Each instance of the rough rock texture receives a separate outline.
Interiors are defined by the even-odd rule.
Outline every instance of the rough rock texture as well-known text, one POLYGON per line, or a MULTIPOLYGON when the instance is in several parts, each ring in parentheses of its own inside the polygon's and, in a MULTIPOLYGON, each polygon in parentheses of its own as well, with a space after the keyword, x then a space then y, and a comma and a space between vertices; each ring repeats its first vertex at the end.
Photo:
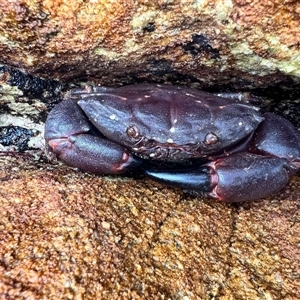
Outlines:
POLYGON ((91 176, 63 166, 50 165, 41 161, 33 164, 30 157, 16 155, 11 157, 1 157, 0 222, 0 299, 248 299, 299 299, 300 290, 299 213, 300 194, 296 191, 300 189, 300 181, 297 177, 280 193, 268 199, 241 205, 230 205, 188 196, 178 190, 166 188, 149 180, 91 176))
POLYGON ((299 47, 300 37, 300 6, 298 0, 254 1, 237 0, 233 1, 163 1, 127 1, 88 1, 76 0, 72 1, 26 0, 10 1, 0 0, 0 62, 21 68, 33 74, 52 79, 68 80, 73 79, 92 80, 105 85, 135 82, 140 80, 155 81, 191 82, 198 86, 229 85, 234 88, 264 87, 280 83, 287 86, 299 83, 300 69, 299 47))
POLYGON ((111 86, 142 82, 166 82, 217 90, 251 90, 256 94, 267 98, 261 105, 282 114, 299 127, 300 121, 300 54, 299 50, 300 34, 299 1, 178 1, 114 1, 24 0, 0 1, 0 129, 0 299, 251 299, 300 299, 300 253, 299 248, 300 178, 296 176, 281 192, 267 199, 240 205, 228 205, 186 195, 181 190, 166 188, 149 180, 117 177, 99 177, 77 171, 62 165, 54 165, 47 162, 44 157, 43 124, 49 111, 62 97, 64 91, 76 84, 90 82, 111 86), (11 67, 16 67, 31 74, 25 74, 11 67))

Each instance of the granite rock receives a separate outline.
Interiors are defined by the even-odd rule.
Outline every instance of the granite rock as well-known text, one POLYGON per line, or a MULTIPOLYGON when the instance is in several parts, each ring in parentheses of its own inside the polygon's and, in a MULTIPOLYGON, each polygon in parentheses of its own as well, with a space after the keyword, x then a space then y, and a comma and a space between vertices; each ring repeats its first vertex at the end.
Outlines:
POLYGON ((177 189, 166 188, 149 180, 113 177, 101 177, 83 173, 60 164, 48 164, 42 161, 33 163, 28 156, 1 157, 0 222, 0 299, 65 299, 261 299, 297 299, 300 292, 299 213, 300 183, 298 176, 281 192, 267 199, 239 205, 226 204, 187 195, 177 189))
POLYGON ((59 1, 37 0, 8 1, 0 0, 1 17, 0 22, 0 62, 48 79, 93 81, 105 85, 112 85, 142 81, 155 81, 190 82, 199 87, 222 85, 229 85, 233 88, 241 88, 264 87, 277 84, 291 85, 299 84, 300 68, 299 50, 300 32, 300 8, 298 2, 281 0, 273 1, 178 1, 126 1, 88 1, 76 0, 71 2, 66 0, 59 1))

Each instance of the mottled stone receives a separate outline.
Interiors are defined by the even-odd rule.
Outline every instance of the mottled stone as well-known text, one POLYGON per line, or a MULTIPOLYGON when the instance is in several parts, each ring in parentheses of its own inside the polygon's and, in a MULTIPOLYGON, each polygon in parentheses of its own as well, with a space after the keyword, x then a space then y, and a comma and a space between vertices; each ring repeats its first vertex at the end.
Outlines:
POLYGON ((241 205, 222 204, 211 200, 188 196, 178 189, 166 188, 149 180, 114 177, 99 177, 77 171, 60 164, 52 165, 42 161, 33 162, 31 157, 19 155, 1 158, 0 219, 0 299, 57 299, 58 295, 60 299, 174 299, 296 299, 300 292, 299 219, 300 181, 297 176, 283 191, 267 199, 241 205))
POLYGON ((299 47, 300 31, 300 14, 298 1, 220 1, 142 1, 88 1, 76 0, 71 2, 67 0, 58 1, 38 0, 7 1, 1 0, 0 5, 1 16, 0 21, 0 62, 26 70, 27 72, 52 79, 68 80, 72 79, 93 80, 105 85, 135 82, 139 80, 155 81, 192 82, 201 87, 206 86, 229 84, 233 87, 262 87, 277 83, 288 85, 299 82, 300 70, 299 47))
POLYGON ((33 131, 26 146, 18 144, 14 138, 11 145, 0 145, 0 299, 248 299, 297 299, 300 292, 299 229, 300 178, 296 176, 281 192, 266 199, 249 203, 230 205, 184 194, 181 190, 164 187, 149 180, 118 177, 99 177, 81 172, 61 164, 50 164, 44 156, 43 124, 48 112, 62 97, 62 92, 71 87, 74 82, 92 82, 112 86, 144 81, 169 83, 223 90, 248 90, 259 86, 267 98, 267 104, 299 126, 299 21, 299 1, 84 1, 0 0, 0 62, 7 65, 0 67, 0 136, 6 138, 6 129, 10 126, 23 132, 33 131), (44 79, 23 73, 7 66, 14 66, 44 79), (24 148, 32 152, 28 153, 16 153, 24 148), (282 102, 274 108, 277 100, 282 102))

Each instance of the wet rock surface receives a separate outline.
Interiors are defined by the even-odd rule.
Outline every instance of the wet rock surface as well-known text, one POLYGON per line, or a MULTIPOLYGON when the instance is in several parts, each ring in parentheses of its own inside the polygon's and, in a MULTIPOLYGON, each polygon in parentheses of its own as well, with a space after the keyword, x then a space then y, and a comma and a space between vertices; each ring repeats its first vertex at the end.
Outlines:
POLYGON ((273 86, 281 83, 284 87, 299 85, 299 26, 300 22, 298 2, 279 0, 274 2, 250 1, 178 1, 104 1, 48 1, 8 1, 0 0, 1 15, 0 24, 0 62, 15 67, 44 78, 66 81, 93 81, 103 85, 115 86, 121 83, 126 84, 143 81, 191 83, 198 87, 223 86, 229 85, 233 89, 273 86))
POLYGON ((300 185, 299 177, 295 177, 281 192, 267 199, 239 205, 226 204, 187 195, 178 189, 166 188, 147 179, 137 179, 117 177, 101 177, 83 173, 60 164, 56 165, 41 161, 34 161, 30 156, 1 156, 0 223, 0 294, 2 299, 54 299, 61 298, 82 299, 160 299, 164 298, 177 299, 296 299, 300 291, 299 215, 300 185))
POLYGON ((185 194, 179 189, 167 188, 144 178, 102 177, 84 173, 61 164, 50 164, 44 156, 43 126, 49 110, 62 99, 65 92, 76 85, 95 84, 117 86, 131 83, 150 82, 181 84, 211 91, 250 91, 267 99, 258 105, 282 115, 299 128, 300 121, 299 112, 299 6, 297 1, 253 2, 207 1, 184 3, 180 1, 154 1, 150 2, 106 1, 54 1, 0 1, 1 18, 0 26, 0 166, 0 299, 130 299, 299 299, 300 289, 300 220, 300 178, 296 175, 281 192, 266 199, 249 203, 231 205, 185 194))

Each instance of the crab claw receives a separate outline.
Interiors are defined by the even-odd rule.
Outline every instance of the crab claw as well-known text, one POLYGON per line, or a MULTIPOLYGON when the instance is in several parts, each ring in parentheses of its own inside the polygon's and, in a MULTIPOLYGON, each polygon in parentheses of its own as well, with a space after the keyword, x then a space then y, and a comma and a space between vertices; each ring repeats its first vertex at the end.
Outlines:
POLYGON ((49 140, 48 143, 54 153, 55 153, 59 156, 61 160, 68 164, 85 171, 101 174, 119 174, 130 170, 139 165, 139 160, 130 155, 126 149, 114 143, 98 137, 87 134, 80 133, 80 134, 62 138, 49 140))
POLYGON ((295 169, 291 168, 287 160, 283 158, 267 157, 259 155, 247 153, 240 153, 230 156, 221 158, 200 167, 186 170, 178 174, 178 170, 145 170, 146 174, 153 179, 170 186, 178 186, 185 189, 199 190, 220 201, 231 202, 238 202, 254 200, 266 197, 280 190, 288 182, 289 178, 295 174, 295 169))
POLYGON ((50 151, 59 156, 59 158, 68 164, 88 172, 106 174, 117 174, 125 172, 135 168, 140 165, 141 160, 130 154, 127 149, 106 139, 96 131, 74 100, 64 100, 51 111, 45 125, 45 140, 50 151))
POLYGON ((169 186, 192 190, 200 190, 203 192, 210 192, 212 188, 210 177, 211 179, 210 168, 207 166, 203 166, 198 168, 176 169, 163 169, 159 168, 159 169, 154 168, 150 169, 145 169, 145 174, 156 181, 164 184, 169 186))

